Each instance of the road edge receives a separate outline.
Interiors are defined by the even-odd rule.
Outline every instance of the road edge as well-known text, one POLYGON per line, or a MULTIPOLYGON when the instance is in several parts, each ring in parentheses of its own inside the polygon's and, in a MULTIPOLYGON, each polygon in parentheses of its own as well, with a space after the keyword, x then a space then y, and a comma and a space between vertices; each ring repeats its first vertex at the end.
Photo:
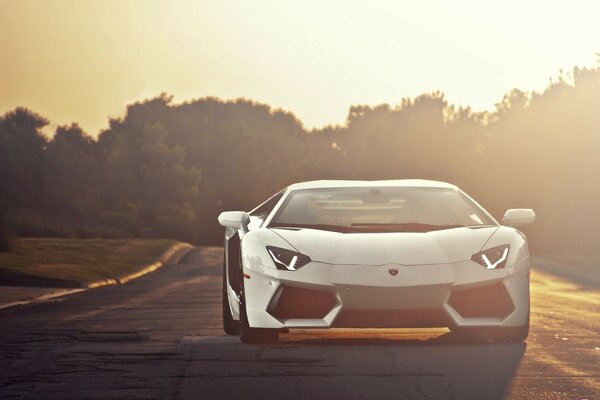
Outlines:
POLYGON ((2 310, 16 306, 42 302, 55 298, 62 297, 96 288, 112 285, 123 284, 139 278, 148 274, 166 265, 177 262, 188 252, 195 246, 185 242, 179 242, 170 247, 154 262, 143 267, 139 270, 121 277, 104 279, 87 284, 83 284, 81 288, 69 289, 64 289, 47 293, 28 299, 14 301, 0 304, 0 310, 2 310))
POLYGON ((109 285, 124 284, 135 279, 139 278, 156 270, 174 261, 176 262, 184 256, 187 252, 194 247, 190 244, 185 242, 181 242, 173 245, 168 249, 154 262, 143 267, 139 270, 135 272, 119 277, 105 279, 82 285, 83 288, 90 289, 109 285))

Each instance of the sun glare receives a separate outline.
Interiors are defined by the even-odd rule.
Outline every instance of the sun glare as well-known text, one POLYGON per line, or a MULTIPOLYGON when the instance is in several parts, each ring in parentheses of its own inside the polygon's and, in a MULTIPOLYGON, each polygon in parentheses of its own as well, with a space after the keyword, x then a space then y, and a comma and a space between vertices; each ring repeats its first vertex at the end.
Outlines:
POLYGON ((440 89, 450 102, 479 109, 492 109, 505 93, 516 87, 526 91, 544 89, 551 77, 574 66, 593 66, 596 60, 600 27, 589 5, 583 2, 506 2, 490 4, 477 2, 319 1, 292 2, 196 1, 27 1, 0 1, 0 63, 1 111, 25 104, 60 124, 76 121, 92 134, 107 126, 107 116, 120 115, 127 103, 167 92, 178 101, 207 96, 226 98, 246 97, 294 112, 308 127, 343 123, 352 104, 398 103, 401 99, 440 89))

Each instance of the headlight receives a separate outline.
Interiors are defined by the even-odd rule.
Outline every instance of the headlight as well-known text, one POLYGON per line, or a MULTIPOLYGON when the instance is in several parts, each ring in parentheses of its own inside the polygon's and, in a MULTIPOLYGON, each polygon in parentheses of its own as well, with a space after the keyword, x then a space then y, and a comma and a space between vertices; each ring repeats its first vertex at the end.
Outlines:
POLYGON ((305 265, 311 261, 310 257, 296 252, 280 248, 268 246, 266 248, 274 262, 277 269, 282 270, 288 270, 293 271, 298 269, 305 265))
POLYGON ((504 268, 506 264, 507 259, 510 247, 509 245, 502 245, 485 250, 473 255, 471 260, 474 261, 490 270, 504 268))

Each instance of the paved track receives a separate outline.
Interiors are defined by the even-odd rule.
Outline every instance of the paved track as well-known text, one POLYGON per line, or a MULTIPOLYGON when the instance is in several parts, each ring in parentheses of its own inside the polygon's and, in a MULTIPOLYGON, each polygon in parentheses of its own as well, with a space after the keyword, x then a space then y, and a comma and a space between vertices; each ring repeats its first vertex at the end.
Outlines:
POLYGON ((280 344, 267 346, 241 345, 237 338, 223 335, 220 324, 222 248, 205 248, 191 251, 178 265, 169 266, 129 284, 102 288, 45 303, 0 311, 0 398, 55 399, 336 399, 600 399, 600 291, 582 287, 536 270, 532 275, 532 330, 527 343, 473 344, 460 342, 445 330, 347 331, 294 331, 281 337, 280 344))

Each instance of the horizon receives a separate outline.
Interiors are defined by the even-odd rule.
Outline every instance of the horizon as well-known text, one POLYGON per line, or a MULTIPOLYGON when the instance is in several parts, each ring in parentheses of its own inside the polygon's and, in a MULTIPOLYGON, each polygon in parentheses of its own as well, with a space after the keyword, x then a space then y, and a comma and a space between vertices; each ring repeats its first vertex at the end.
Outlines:
POLYGON ((227 101, 245 99, 291 113, 309 130, 344 124, 351 105, 397 105, 404 99, 439 91, 451 105, 471 108, 474 112, 493 111, 504 95, 515 89, 530 93, 543 91, 553 79, 564 73, 567 78, 574 67, 596 67, 598 47, 593 38, 600 37, 600 26, 594 23, 595 12, 583 2, 548 5, 511 2, 490 8, 463 2, 450 5, 427 2, 412 5, 383 1, 373 5, 360 1, 320 4, 313 2, 300 6, 264 0, 259 5, 230 1, 215 4, 204 2, 84 2, 55 0, 42 3, 0 1, 0 49, 10 63, 0 63, 0 85, 3 89, 0 106, 2 114, 22 105, 50 119, 49 130, 76 122, 93 137, 108 126, 109 119, 123 116, 126 105, 154 98, 162 92, 172 96, 175 105, 212 96, 227 101))

